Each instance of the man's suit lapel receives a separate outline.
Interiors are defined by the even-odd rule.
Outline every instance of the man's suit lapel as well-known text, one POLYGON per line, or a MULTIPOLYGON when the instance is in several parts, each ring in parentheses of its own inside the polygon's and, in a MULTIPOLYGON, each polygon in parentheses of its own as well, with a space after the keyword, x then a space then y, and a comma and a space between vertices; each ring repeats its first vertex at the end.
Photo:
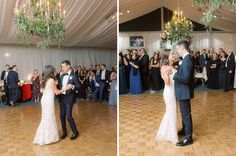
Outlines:
POLYGON ((188 54, 183 58, 182 63, 179 68, 178 71, 179 73, 180 69, 182 69, 185 64, 186 60, 186 58, 187 58, 189 54, 188 54))
POLYGON ((69 78, 68 76, 67 86, 69 84, 70 78, 71 76, 72 78, 72 70, 69 76, 68 74, 69 78))

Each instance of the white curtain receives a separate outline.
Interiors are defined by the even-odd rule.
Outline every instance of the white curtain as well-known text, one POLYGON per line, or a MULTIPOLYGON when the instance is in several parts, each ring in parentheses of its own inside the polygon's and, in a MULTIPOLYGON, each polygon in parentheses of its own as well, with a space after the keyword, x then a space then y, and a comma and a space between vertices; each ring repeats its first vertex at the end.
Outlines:
POLYGON ((99 64, 103 63, 107 65, 107 68, 111 68, 113 66, 117 63, 116 58, 116 49, 102 48, 57 48, 43 49, 27 47, 17 46, 0 45, 0 67, 4 67, 6 63, 7 64, 14 65, 18 65, 18 70, 19 76, 21 80, 28 80, 34 69, 38 69, 41 73, 45 65, 53 65, 54 67, 58 67, 62 61, 67 59, 70 60, 72 65, 75 66, 80 65, 84 65, 87 69, 92 64, 99 64))
MULTIPOLYGON (((203 32, 194 32, 193 34, 193 38, 192 42, 191 47, 194 51, 212 47, 216 49, 215 50, 217 53, 220 47, 221 48, 225 49, 229 48, 233 49, 234 52, 236 52, 236 33, 219 33, 215 32, 211 33, 203 32)), ((163 51, 160 46, 160 40, 161 42, 160 33, 162 33, 157 31, 153 31, 151 32, 120 32, 119 37, 119 51, 124 51, 125 49, 129 49, 131 48, 129 44, 129 37, 132 36, 143 36, 144 38, 144 46, 146 49, 149 55, 151 55, 155 51, 163 51)))
MULTIPOLYGON (((61 0, 62 8, 64 10, 66 10, 66 15, 64 21, 66 30, 66 34, 65 39, 62 43, 62 45, 68 47, 72 46, 87 47, 116 47, 117 35, 117 22, 116 18, 112 19, 111 16, 117 12, 117 0, 61 0)), ((17 28, 15 24, 14 16, 14 11, 16 0, 0 0, 0 44, 18 44, 18 32, 17 28)), ((19 0, 19 4, 21 4, 26 0, 19 0)))

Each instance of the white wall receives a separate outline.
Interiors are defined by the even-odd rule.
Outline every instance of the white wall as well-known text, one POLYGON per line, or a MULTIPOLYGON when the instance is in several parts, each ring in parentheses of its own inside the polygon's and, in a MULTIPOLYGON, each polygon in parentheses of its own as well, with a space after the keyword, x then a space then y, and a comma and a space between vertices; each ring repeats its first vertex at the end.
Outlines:
MULTIPOLYGON (((227 33, 213 32, 212 34, 205 32, 196 32, 198 33, 193 33, 193 38, 191 46, 191 49, 196 50, 201 50, 205 48, 209 48, 211 47, 215 48, 216 52, 221 47, 225 49, 230 48, 232 48, 236 53, 236 33, 227 33)), ((160 48, 160 42, 161 40, 160 35, 161 31, 153 31, 151 32, 120 32, 119 37, 119 51, 123 51, 128 48, 129 49, 130 48, 129 41, 129 36, 143 36, 144 38, 144 45, 150 55, 155 51, 161 50, 161 51, 165 50, 160 48)))
POLYGON ((43 49, 27 47, 20 46, 4 45, 0 45, 0 69, 4 67, 6 63, 7 64, 14 65, 14 64, 18 65, 19 74, 20 80, 27 80, 34 69, 38 69, 41 73, 45 65, 53 65, 54 67, 58 67, 62 61, 67 59, 71 61, 72 65, 85 65, 88 69, 91 64, 98 64, 102 63, 106 64, 108 68, 109 68, 117 63, 116 59, 117 55, 116 53, 116 49, 89 48, 76 48, 78 47, 72 48, 57 48, 43 49))

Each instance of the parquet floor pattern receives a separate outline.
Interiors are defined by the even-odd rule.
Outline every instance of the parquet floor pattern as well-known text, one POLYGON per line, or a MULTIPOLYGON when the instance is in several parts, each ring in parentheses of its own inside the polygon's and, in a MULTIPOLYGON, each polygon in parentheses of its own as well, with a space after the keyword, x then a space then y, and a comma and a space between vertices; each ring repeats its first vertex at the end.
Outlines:
MULTIPOLYGON (((217 91, 210 91, 208 92, 199 92, 195 93, 195 98, 191 101, 192 105, 193 129, 193 134, 194 144, 186 147, 178 147, 169 142, 159 142, 155 141, 156 134, 165 111, 165 105, 162 97, 162 93, 156 94, 147 94, 131 96, 130 95, 120 96, 120 127, 119 134, 120 138, 119 142, 120 146, 119 148, 121 156, 236 156, 236 92, 234 91, 227 92, 217 91)), ((178 106, 178 128, 181 129, 181 120, 178 106)))
MULTIPOLYGON (((36 131, 40 121, 41 113, 41 108, 39 104, 32 106, 25 106, 12 108, 0 109, 0 156, 69 156, 115 156, 117 152, 117 108, 113 107, 103 104, 96 104, 92 102, 85 101, 74 104, 73 114, 77 127, 80 132, 81 136, 77 140, 73 141, 69 139, 72 133, 67 121, 68 137, 64 140, 62 140, 57 143, 49 145, 41 146, 32 144, 36 131)), ((60 121, 59 116, 59 103, 55 107, 57 123, 59 131, 59 135, 62 134, 60 121)))

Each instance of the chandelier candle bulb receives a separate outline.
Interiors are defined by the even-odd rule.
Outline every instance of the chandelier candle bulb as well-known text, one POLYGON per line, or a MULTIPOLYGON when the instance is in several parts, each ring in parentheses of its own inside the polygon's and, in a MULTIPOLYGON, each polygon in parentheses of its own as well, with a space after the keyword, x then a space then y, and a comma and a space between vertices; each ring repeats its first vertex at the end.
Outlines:
POLYGON ((58 6, 59 4, 59 9, 60 17, 61 19, 61 2, 59 2, 58 6))
POLYGON ((48 12, 50 12, 49 7, 49 0, 47 3, 48 8, 48 12))

